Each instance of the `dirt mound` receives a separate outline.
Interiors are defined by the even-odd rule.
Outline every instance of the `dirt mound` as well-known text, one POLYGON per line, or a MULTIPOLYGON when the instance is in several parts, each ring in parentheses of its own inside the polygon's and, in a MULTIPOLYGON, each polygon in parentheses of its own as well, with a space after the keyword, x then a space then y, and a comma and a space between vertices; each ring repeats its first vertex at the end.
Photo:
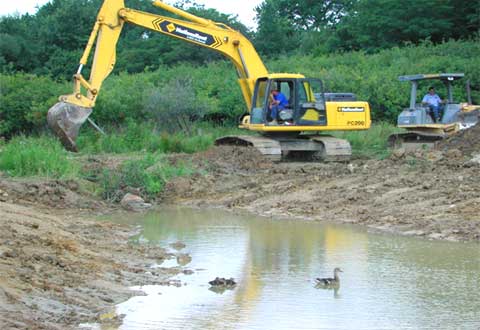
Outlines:
POLYGON ((453 136, 445 140, 438 143, 437 149, 444 151, 454 149, 460 150, 463 154, 470 155, 480 153, 480 124, 476 125, 471 128, 464 130, 453 136))
POLYGON ((265 159, 259 151, 252 147, 226 146, 219 146, 210 149, 202 153, 195 155, 195 162, 202 163, 210 170, 216 172, 220 171, 224 173, 236 173, 240 171, 264 170, 272 167, 273 163, 270 161, 265 159))
POLYGON ((61 209, 66 208, 94 209, 102 207, 106 207, 102 203, 86 196, 89 195, 83 191, 84 189, 78 181, 70 180, 61 181, 63 180, 19 179, 0 178, 0 201, 5 202, 24 202, 44 205, 61 209))
POLYGON ((0 202, 0 302, 0 329, 25 329, 52 330, 77 329, 77 324, 85 322, 103 322, 106 311, 111 310, 115 304, 125 300, 136 293, 128 287, 149 284, 168 284, 170 276, 180 273, 181 268, 173 268, 169 270, 157 269, 153 270, 150 266, 175 256, 156 246, 130 243, 129 239, 133 233, 131 227, 86 219, 70 214, 60 213, 53 208, 43 209, 33 205, 25 206, 9 203, 0 202))

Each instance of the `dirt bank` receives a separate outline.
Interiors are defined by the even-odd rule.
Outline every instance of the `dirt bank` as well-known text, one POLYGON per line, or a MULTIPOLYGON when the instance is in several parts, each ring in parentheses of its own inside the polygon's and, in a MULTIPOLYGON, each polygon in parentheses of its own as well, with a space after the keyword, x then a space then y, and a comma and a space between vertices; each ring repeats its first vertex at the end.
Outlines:
POLYGON ((29 182, 0 179, 0 281, 0 329, 78 329, 78 324, 86 322, 111 323, 121 322, 111 311, 114 305, 127 299, 136 293, 129 290, 130 286, 148 284, 171 284, 167 278, 183 270, 179 268, 156 268, 152 270, 150 266, 176 256, 161 248, 129 243, 129 237, 133 234, 132 227, 90 220, 95 215, 108 209, 102 203, 76 193, 78 186, 67 182, 29 182))
POLYGON ((312 163, 282 163, 276 164, 265 162, 255 150, 226 147, 219 147, 187 158, 210 174, 178 179, 169 183, 163 197, 166 201, 191 205, 221 207, 234 210, 239 209, 272 217, 283 216, 300 217, 313 220, 355 223, 390 232, 421 236, 433 239, 444 239, 460 241, 480 241, 480 164, 471 161, 472 156, 456 148, 450 148, 411 155, 399 153, 387 160, 357 160, 347 163, 316 164, 312 163))

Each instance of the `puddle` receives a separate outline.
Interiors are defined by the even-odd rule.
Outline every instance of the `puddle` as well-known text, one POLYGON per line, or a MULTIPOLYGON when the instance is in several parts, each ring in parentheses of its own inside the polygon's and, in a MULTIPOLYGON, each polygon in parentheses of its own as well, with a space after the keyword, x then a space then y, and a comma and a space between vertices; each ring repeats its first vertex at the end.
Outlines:
MULTIPOLYGON (((126 314, 119 329, 366 329, 480 329, 480 245, 420 240, 415 238, 373 234, 355 227, 299 221, 279 220, 233 214, 215 210, 165 209, 134 218, 117 220, 142 225, 144 230, 133 239, 166 246, 176 242, 185 243, 180 252, 190 255, 193 259, 182 268, 194 271, 189 275, 181 274, 173 279, 181 281, 181 286, 147 286, 133 288, 143 290, 147 295, 133 298, 117 306, 117 314, 126 314), (332 277, 334 267, 342 267, 340 288, 336 290, 316 289, 315 277, 332 277), (233 277, 237 283, 234 289, 221 292, 211 291, 208 282, 218 276, 228 278, 233 277)), ((159 267, 179 266, 174 258, 163 263, 159 267)))

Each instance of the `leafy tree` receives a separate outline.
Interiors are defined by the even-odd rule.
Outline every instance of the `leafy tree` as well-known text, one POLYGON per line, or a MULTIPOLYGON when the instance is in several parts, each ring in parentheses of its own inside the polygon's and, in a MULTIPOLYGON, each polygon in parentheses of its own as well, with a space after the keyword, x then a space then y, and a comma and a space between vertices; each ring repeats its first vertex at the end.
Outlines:
POLYGON ((408 42, 415 43, 427 39, 435 43, 439 43, 450 38, 468 38, 478 31, 480 18, 474 14, 479 12, 478 1, 440 0, 423 1, 411 0, 398 1, 394 0, 359 0, 348 15, 342 21, 338 26, 337 35, 338 46, 343 49, 363 49, 369 51, 373 51, 383 48, 388 48, 408 42))
POLYGON ((452 21, 454 28, 452 32, 452 37, 456 39, 467 38, 475 34, 480 35, 480 1, 476 0, 474 1, 454 0, 450 0, 451 5, 455 10, 451 13, 452 17, 452 21))
POLYGON ((308 0, 295 1, 287 0, 277 0, 278 5, 279 15, 288 19, 296 29, 308 31, 317 31, 325 28, 329 26, 334 26, 340 22, 345 15, 347 15, 357 0, 320 0, 322 1, 308 0))
POLYGON ((294 51, 299 45, 299 34, 295 27, 289 19, 281 14, 279 1, 275 0, 266 0, 256 8, 256 19, 258 23, 258 29, 255 36, 254 42, 259 52, 266 55, 276 56, 294 51))
MULTIPOLYGON (((75 72, 78 62, 89 37, 99 9, 103 2, 102 0, 54 0, 41 7, 35 15, 9 16, 0 18, 0 61, 1 71, 8 72, 21 71, 38 74, 48 74, 67 79, 75 72)), ((117 63, 115 71, 140 72, 147 70, 154 70, 164 63, 169 65, 181 62, 204 63, 221 58, 217 53, 163 35, 126 23, 117 47, 117 63)), ((187 7, 186 10, 201 17, 224 23, 240 31, 245 34, 249 33, 248 29, 238 21, 238 17, 223 14, 188 1, 181 1, 177 5, 187 7)), ((172 15, 154 6, 147 0, 126 0, 126 7, 167 16, 172 15)), ((84 70, 84 75, 88 77, 88 70, 84 70)))

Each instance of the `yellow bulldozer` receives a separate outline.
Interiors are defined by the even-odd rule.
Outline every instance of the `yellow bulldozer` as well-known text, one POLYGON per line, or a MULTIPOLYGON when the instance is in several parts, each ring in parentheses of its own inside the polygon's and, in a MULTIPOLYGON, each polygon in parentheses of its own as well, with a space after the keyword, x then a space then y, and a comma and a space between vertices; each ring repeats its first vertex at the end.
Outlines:
MULTIPOLYGON (((397 148, 403 148, 407 151, 413 151, 420 148, 432 148, 436 142, 478 124, 479 118, 480 106, 472 104, 469 80, 466 84, 466 102, 459 102, 454 100, 453 93, 453 84, 464 77, 464 73, 441 73, 439 74, 421 74, 402 76, 398 77, 400 81, 411 83, 410 102, 409 107, 403 110, 399 115, 397 119, 397 127, 405 129, 404 132, 392 134, 388 140, 390 147, 397 148), (423 82, 429 82, 429 85, 436 81, 442 82, 445 88, 445 96, 441 101, 442 110, 436 119, 433 109, 428 103, 424 102, 425 96, 420 103, 417 96, 419 85, 423 82)), ((428 89, 433 89, 432 86, 428 89)))
POLYGON ((290 153, 308 154, 324 160, 345 160, 351 156, 351 145, 345 140, 319 134, 317 132, 344 130, 364 130, 369 128, 371 123, 369 103, 361 101, 356 101, 353 95, 343 93, 324 93, 321 79, 307 78, 300 74, 278 73, 269 73, 250 41, 239 32, 226 25, 196 16, 158 0, 152 2, 152 4, 183 19, 158 15, 125 7, 123 0, 104 0, 80 62, 78 70, 74 77, 74 90, 72 94, 61 96, 59 100, 48 112, 47 118, 49 125, 68 150, 77 151, 76 139, 81 125, 89 118, 104 81, 114 68, 116 57, 116 45, 123 27, 125 23, 133 24, 181 40, 219 52, 232 61, 238 75, 238 80, 247 109, 247 114, 241 120, 240 127, 248 130, 260 132, 258 136, 251 135, 229 136, 218 139, 215 144, 249 145, 256 148, 269 159, 278 160, 290 153), (275 118, 271 118, 271 93, 275 89, 284 95, 289 102, 277 112, 275 118), (81 73, 95 44, 95 50, 89 80, 85 79, 81 73))

